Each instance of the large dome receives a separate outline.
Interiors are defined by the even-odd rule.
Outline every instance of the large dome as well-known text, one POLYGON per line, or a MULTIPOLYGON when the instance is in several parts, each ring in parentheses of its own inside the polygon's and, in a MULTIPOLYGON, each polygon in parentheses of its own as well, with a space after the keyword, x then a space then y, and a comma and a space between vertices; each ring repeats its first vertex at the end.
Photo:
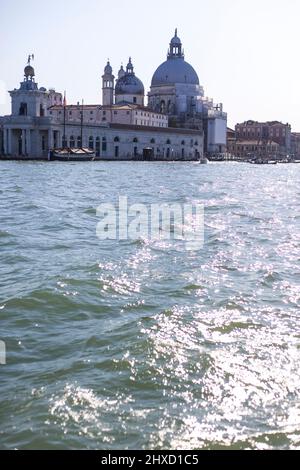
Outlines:
POLYGON ((177 57, 175 58, 169 58, 167 61, 160 65, 154 74, 152 80, 152 86, 157 86, 175 84, 187 84, 198 85, 200 84, 198 76, 195 70, 190 64, 185 61, 183 57, 177 57))

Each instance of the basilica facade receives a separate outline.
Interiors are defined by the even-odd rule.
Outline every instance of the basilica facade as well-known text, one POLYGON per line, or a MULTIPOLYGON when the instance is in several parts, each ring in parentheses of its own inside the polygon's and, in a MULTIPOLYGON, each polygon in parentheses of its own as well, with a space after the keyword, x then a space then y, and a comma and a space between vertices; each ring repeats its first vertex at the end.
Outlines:
POLYGON ((61 93, 38 86, 35 80, 35 71, 32 65, 30 56, 24 71, 24 78, 19 88, 10 91, 12 102, 12 115, 0 118, 0 153, 8 157, 46 158, 52 149, 64 147, 83 147, 95 150, 96 156, 101 159, 135 159, 150 151, 154 160, 198 160, 204 153, 224 151, 226 144, 226 133, 227 117, 221 105, 217 107, 210 101, 205 99, 203 89, 200 85, 198 76, 193 67, 185 61, 181 42, 176 33, 171 42, 167 61, 160 65, 153 76, 147 106, 145 102, 145 89, 141 80, 136 76, 131 57, 125 69, 121 66, 116 79, 109 60, 102 76, 102 104, 87 105, 79 103, 71 105, 67 104, 61 93))

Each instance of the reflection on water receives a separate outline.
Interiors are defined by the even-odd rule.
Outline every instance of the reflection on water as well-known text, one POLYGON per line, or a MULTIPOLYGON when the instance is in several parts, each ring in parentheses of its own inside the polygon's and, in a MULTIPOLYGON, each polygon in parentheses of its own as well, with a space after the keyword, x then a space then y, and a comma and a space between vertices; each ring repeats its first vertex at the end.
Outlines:
POLYGON ((191 164, 98 163, 84 164, 22 164, 2 162, 0 176, 0 323, 0 337, 7 345, 7 365, 0 368, 1 389, 0 420, 6 425, 0 428, 0 446, 7 449, 54 448, 126 449, 147 448, 183 449, 214 448, 268 449, 300 448, 300 332, 298 319, 300 307, 300 226, 299 197, 300 165, 286 165, 266 169, 249 165, 221 164, 203 166, 191 164), (120 194, 128 196, 130 203, 202 203, 205 207, 205 246, 200 252, 188 252, 180 241, 169 242, 143 240, 100 242, 96 236, 96 209, 100 203, 117 201, 120 194))

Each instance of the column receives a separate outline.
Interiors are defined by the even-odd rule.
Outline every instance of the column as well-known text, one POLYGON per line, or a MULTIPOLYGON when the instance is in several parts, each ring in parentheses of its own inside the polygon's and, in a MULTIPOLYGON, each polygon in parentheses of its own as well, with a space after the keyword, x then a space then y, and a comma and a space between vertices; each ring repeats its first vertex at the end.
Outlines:
POLYGON ((3 143, 4 151, 4 155, 7 155, 8 154, 7 141, 7 129, 4 129, 3 132, 3 143))
POLYGON ((26 130, 23 129, 22 132, 22 154, 23 156, 26 155, 26 130))
POLYGON ((10 129, 8 129, 8 135, 7 146, 7 150, 9 155, 12 155, 12 130, 10 129))
POLYGON ((53 132, 50 128, 48 131, 48 150, 52 150, 53 148, 53 132))
POLYGON ((27 129, 26 134, 26 146, 27 154, 28 156, 32 156, 31 139, 31 130, 29 129, 27 129))

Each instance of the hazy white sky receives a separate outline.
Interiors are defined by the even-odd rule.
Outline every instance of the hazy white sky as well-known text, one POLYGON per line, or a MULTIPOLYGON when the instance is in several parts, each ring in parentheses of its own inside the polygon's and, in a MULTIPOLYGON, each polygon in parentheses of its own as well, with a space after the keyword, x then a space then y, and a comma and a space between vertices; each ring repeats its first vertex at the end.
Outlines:
POLYGON ((300 0, 184 0, 127 0, 52 0, 47 2, 38 0, 0 0, 0 115, 10 113, 9 97, 4 99, 2 90, 16 88, 23 77, 23 71, 28 54, 34 53, 36 58, 34 65, 39 86, 54 87, 59 91, 67 90, 68 102, 76 102, 84 98, 85 103, 101 103, 101 77, 108 56, 116 74, 121 63, 127 64, 128 56, 132 56, 136 74, 144 83, 147 90, 150 86, 152 75, 161 62, 165 60, 169 42, 176 26, 185 49, 186 60, 195 67, 207 96, 223 103, 228 115, 229 126, 245 119, 290 121, 294 131, 300 131, 300 40, 300 0))

